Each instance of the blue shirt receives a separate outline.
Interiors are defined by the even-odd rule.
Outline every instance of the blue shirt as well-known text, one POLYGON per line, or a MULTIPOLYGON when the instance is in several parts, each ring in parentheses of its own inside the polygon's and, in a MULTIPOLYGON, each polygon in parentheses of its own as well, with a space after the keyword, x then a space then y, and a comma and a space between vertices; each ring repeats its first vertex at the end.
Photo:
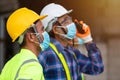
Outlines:
MULTIPOLYGON (((102 60, 100 50, 97 48, 95 43, 91 43, 87 45, 86 44, 86 48, 88 52, 88 56, 83 55, 80 51, 71 47, 70 46, 66 48, 62 46, 59 42, 52 38, 51 37, 51 42, 55 45, 58 50, 58 52, 61 52, 62 53, 64 57, 67 62, 70 72, 71 78, 71 80, 81 80, 81 73, 83 73, 91 75, 95 75, 99 74, 104 71, 104 66, 102 60), (76 55, 76 59, 75 57, 74 55, 76 55)), ((39 61, 43 68, 43 72, 44 74, 45 80, 66 80, 66 76, 65 71, 63 67, 61 62, 58 57, 54 51, 50 46, 46 51, 41 52, 38 57, 39 61)))

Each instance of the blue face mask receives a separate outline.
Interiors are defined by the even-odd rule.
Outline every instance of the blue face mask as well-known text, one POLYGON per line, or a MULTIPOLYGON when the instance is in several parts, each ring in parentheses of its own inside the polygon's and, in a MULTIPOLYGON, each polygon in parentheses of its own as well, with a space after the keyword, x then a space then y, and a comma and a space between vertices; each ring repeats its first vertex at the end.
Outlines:
POLYGON ((48 34, 45 30, 42 34, 44 39, 42 43, 40 43, 40 46, 42 51, 46 50, 49 46, 50 42, 50 39, 48 34))
POLYGON ((66 36, 70 39, 73 39, 75 37, 76 33, 76 27, 74 23, 72 23, 66 26, 68 31, 66 36))
MULTIPOLYGON (((59 35, 61 35, 69 39, 73 39, 75 37, 76 33, 76 27, 74 23, 72 23, 66 26, 66 27, 68 31, 67 34, 60 34, 59 32, 59 35)), ((60 27, 60 26, 59 25, 59 27, 60 27)))
POLYGON ((81 38, 77 38, 78 40, 78 44, 83 44, 84 42, 81 38))

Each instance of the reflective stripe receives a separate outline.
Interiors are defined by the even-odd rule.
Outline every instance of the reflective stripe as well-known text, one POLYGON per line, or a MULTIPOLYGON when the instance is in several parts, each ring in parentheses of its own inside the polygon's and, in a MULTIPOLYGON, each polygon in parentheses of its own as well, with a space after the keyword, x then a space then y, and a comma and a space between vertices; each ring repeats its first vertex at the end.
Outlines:
MULTIPOLYGON (((59 54, 54 44, 50 43, 50 47, 54 50, 57 55, 62 63, 63 66, 65 70, 67 78, 67 80, 71 80, 70 72, 67 64, 65 60, 63 55, 60 53, 59 54)), ((82 72, 81 75, 82 80, 86 80, 84 78, 84 74, 82 72)), ((74 54, 75 61, 77 59, 76 55, 74 54)))
POLYGON ((84 78, 84 74, 82 72, 81 74, 82 80, 86 80, 84 78))
POLYGON ((17 79, 20 80, 34 80, 32 79, 25 79, 21 78, 23 79, 17 79))
POLYGON ((59 58, 62 63, 63 66, 67 77, 67 80, 71 80, 71 78, 69 68, 65 60, 63 55, 60 53, 59 54, 54 44, 50 43, 51 48, 53 49, 59 58))
MULTIPOLYGON (((14 79, 15 80, 16 80, 20 71, 21 67, 25 64, 32 62, 37 62, 37 60, 35 59, 30 59, 25 61, 21 64, 21 65, 17 71, 16 75, 14 79)), ((18 79, 21 80, 29 80, 27 79, 18 79)), ((33 79, 28 79, 31 80, 33 79)))
MULTIPOLYGON (((85 80, 84 75, 82 72, 81 75, 82 80, 85 80)), ((76 55, 74 54, 75 61, 77 59, 76 55)), ((78 73, 79 73, 79 72, 78 71, 78 73)))

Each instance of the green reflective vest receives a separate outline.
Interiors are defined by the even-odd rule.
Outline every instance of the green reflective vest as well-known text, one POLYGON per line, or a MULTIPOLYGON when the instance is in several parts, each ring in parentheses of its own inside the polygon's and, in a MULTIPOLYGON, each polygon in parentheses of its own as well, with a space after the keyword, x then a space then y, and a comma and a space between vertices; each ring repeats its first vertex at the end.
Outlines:
MULTIPOLYGON (((65 60, 63 55, 60 53, 58 51, 55 45, 51 43, 50 42, 50 47, 54 50, 56 54, 59 58, 64 68, 66 74, 67 80, 71 80, 70 71, 68 66, 65 60)), ((84 76, 85 75, 81 74, 82 78, 82 80, 84 80, 84 76)), ((76 57, 75 54, 74 57, 76 57)))
POLYGON ((5 65, 0 76, 0 80, 44 80, 43 71, 42 67, 39 63, 36 55, 35 55, 29 50, 25 49, 21 49, 20 53, 17 54, 5 64, 5 65))

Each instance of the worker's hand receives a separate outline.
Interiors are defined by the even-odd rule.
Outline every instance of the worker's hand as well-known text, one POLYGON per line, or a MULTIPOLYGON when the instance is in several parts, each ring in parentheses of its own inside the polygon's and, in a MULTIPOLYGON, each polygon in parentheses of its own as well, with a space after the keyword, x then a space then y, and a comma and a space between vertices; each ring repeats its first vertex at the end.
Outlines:
POLYGON ((78 31, 78 28, 77 31, 76 36, 82 39, 83 39, 84 43, 87 43, 92 42, 91 32, 90 31, 90 27, 84 23, 82 22, 84 21, 80 21, 79 24, 83 26, 80 26, 83 28, 81 29, 85 32, 80 33, 82 32, 78 31))

